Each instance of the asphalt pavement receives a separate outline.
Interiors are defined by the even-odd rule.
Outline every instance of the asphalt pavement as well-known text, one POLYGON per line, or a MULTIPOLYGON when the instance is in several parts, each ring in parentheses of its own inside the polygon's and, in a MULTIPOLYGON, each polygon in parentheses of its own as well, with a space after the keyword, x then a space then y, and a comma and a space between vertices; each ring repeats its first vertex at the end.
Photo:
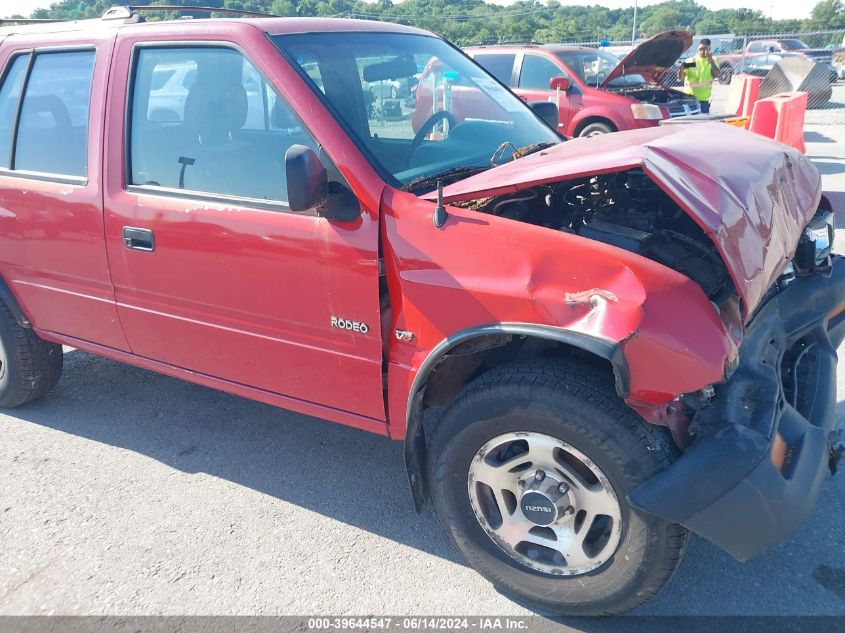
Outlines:
MULTIPOLYGON (((422 516, 415 515, 407 486, 400 443, 288 412, 75 351, 67 351, 64 377, 48 397, 0 416, 0 614, 442 614, 530 614, 534 611, 501 595, 464 564, 444 536, 429 507, 422 516)), ((665 590, 635 613, 645 615, 845 615, 845 475, 826 481, 816 511, 794 537, 743 565, 702 539, 693 538, 680 569, 665 590)), ((815 159, 845 227, 845 126, 808 126, 808 152, 815 159)), ((845 371, 839 370, 839 423, 845 422, 845 371)))

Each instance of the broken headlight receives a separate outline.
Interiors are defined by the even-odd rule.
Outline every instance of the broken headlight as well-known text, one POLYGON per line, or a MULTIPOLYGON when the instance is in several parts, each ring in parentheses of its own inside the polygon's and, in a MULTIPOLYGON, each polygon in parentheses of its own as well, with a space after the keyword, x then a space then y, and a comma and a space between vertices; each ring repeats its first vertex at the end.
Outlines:
POLYGON ((816 214, 804 230, 799 242, 793 262, 797 274, 805 274, 813 272, 830 272, 831 257, 835 234, 834 215, 831 209, 821 208, 816 214))

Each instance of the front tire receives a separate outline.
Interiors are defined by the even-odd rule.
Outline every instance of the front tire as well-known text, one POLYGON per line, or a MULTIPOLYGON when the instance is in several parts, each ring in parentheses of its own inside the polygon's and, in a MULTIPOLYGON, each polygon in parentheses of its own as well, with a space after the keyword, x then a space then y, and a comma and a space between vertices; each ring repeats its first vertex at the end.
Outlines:
POLYGON ((670 465, 676 453, 669 434, 642 421, 617 398, 611 377, 589 365, 537 360, 492 369, 468 386, 445 413, 431 440, 429 478, 435 512, 448 534, 470 565, 502 591, 544 608, 569 615, 604 615, 626 611, 648 600, 668 582, 680 562, 688 540, 685 528, 635 511, 625 497, 638 485, 670 465))
POLYGON ((5 302, 0 299, 0 408, 13 408, 42 397, 58 383, 63 367, 63 355, 62 346, 42 340, 30 328, 26 328, 19 324, 5 302))
POLYGON ((596 122, 586 125, 578 134, 579 137, 590 137, 602 135, 614 132, 615 130, 607 123, 596 122))

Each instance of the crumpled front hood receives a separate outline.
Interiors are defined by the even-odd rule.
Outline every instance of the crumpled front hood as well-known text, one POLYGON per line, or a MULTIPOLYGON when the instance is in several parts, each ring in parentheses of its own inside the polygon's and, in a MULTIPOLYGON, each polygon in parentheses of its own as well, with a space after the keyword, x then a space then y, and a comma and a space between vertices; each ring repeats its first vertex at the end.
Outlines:
MULTIPOLYGON (((817 170, 807 158, 794 149, 753 133, 721 123, 703 123, 652 128, 572 140, 452 184, 444 188, 444 201, 448 203, 510 193, 536 185, 641 167, 713 240, 728 268, 748 315, 792 258, 802 231, 817 209, 821 194, 821 179, 817 170)), ((434 191, 422 197, 433 201, 437 196, 434 191)))
POLYGON ((604 89, 614 80, 624 75, 637 74, 641 75, 651 83, 659 83, 662 77, 669 71, 684 52, 690 48, 692 41, 691 33, 681 30, 675 30, 658 34, 636 46, 631 52, 626 55, 614 69, 610 71, 600 85, 604 89))

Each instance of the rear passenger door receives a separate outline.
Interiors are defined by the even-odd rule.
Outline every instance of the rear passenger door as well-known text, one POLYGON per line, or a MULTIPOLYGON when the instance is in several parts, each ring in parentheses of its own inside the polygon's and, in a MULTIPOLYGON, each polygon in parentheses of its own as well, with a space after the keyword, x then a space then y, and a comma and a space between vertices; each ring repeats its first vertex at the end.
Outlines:
POLYGON ((70 34, 57 45, 44 46, 44 37, 12 36, 5 39, 0 50, 0 183, 0 272, 35 327, 42 335, 51 333, 128 351, 118 320, 110 278, 103 235, 102 198, 100 163, 105 94, 114 34, 99 36, 70 34))
POLYGON ((310 214, 294 214, 288 206, 284 159, 286 150, 296 143, 315 148, 329 171, 331 182, 343 183, 341 175, 257 64, 234 46, 204 42, 118 42, 115 111, 125 115, 125 122, 112 122, 107 145, 111 158, 106 206, 106 242, 120 318, 134 354, 238 384, 383 421, 378 274, 378 222, 364 213, 353 222, 335 222, 310 214), (332 328, 332 316, 365 324, 365 332, 332 328), (125 159, 123 174, 112 168, 125 159))

